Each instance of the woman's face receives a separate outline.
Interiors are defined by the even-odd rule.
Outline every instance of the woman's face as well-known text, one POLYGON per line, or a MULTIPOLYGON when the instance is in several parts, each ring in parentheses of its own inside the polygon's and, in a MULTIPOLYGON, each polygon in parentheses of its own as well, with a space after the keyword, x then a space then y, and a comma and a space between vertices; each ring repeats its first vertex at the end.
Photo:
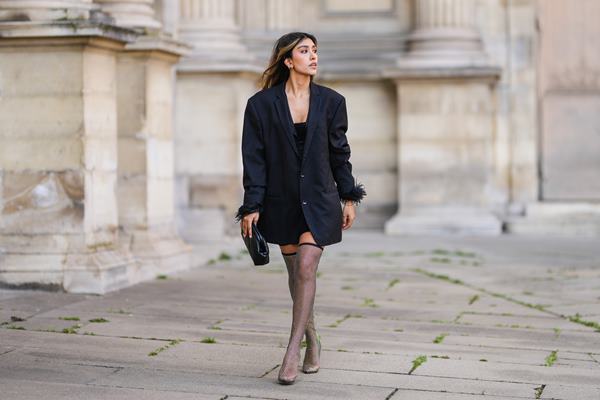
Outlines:
POLYGON ((292 70, 300 74, 312 76, 316 75, 317 71, 318 62, 317 47, 310 38, 305 38, 300 41, 292 51, 292 58, 286 60, 286 64, 294 66, 292 70))

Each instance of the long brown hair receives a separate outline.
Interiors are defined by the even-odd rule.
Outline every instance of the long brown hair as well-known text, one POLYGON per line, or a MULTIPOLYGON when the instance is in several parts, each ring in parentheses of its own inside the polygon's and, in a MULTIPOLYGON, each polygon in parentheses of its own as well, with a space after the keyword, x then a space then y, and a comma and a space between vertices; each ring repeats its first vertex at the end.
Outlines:
MULTIPOLYGON (((292 51, 299 42, 306 38, 311 39, 317 46, 317 40, 315 36, 311 34, 303 32, 292 32, 284 35, 279 38, 274 45, 271 57, 268 66, 262 75, 261 82, 262 89, 266 89, 276 85, 287 80, 290 74, 289 68, 285 65, 284 60, 292 57, 292 51)), ((313 78, 311 75, 311 83, 313 78)))

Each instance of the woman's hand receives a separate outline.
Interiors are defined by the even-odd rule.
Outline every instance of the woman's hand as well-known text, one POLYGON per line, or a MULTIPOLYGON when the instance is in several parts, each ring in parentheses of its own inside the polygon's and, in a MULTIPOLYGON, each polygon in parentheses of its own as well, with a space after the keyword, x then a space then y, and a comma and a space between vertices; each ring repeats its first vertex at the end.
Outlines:
POLYGON ((342 230, 345 230, 351 227, 356 217, 356 213, 355 210, 354 205, 351 201, 347 201, 344 203, 343 212, 343 219, 342 230))
POLYGON ((243 238, 249 235, 250 239, 252 236, 252 223, 256 224, 258 222, 259 218, 259 211, 247 214, 246 214, 240 222, 243 234, 243 238))

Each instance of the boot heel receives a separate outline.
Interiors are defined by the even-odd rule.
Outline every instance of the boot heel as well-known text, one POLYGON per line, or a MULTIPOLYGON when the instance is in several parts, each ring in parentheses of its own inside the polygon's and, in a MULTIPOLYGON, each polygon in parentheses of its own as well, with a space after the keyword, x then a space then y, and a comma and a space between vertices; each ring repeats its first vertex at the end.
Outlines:
MULTIPOLYGON (((315 373, 319 371, 320 367, 321 366, 308 366, 308 367, 303 365, 302 371, 307 374, 315 373)), ((319 335, 317 335, 317 343, 318 349, 319 361, 320 363, 321 355, 321 341, 319 335)))

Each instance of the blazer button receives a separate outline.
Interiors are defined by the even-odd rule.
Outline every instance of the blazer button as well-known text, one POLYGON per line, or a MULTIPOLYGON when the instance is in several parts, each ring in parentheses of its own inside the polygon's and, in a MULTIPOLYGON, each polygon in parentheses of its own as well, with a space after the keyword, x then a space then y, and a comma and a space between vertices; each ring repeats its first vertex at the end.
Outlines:
POLYGON ((308 203, 305 201, 303 201, 302 204, 305 205, 308 203))
POLYGON ((304 174, 301 174, 301 178, 304 178, 304 174))

